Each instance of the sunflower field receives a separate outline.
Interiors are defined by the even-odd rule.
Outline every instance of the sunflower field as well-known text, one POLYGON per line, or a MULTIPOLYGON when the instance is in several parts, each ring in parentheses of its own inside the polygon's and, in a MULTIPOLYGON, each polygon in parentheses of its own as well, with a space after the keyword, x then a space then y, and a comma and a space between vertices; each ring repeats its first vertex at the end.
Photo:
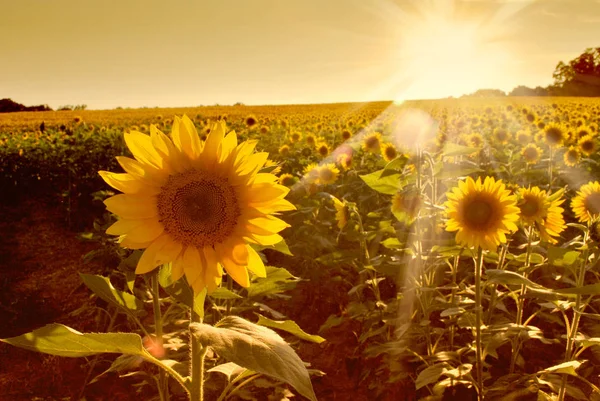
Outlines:
MULTIPOLYGON (((74 386, 42 394, 42 399, 275 400, 300 399, 329 400, 600 400, 600 286, 598 265, 600 254, 600 100, 579 98, 492 98, 378 103, 249 107, 243 106, 95 111, 28 112, 0 114, 0 190, 12 208, 27 207, 27 198, 59 206, 63 229, 87 244, 75 286, 67 292, 89 298, 74 314, 62 310, 54 324, 40 316, 22 327, 11 325, 23 311, 10 304, 11 278, 3 281, 2 316, 11 328, 0 332, 2 352, 17 359, 31 351, 81 361, 76 369, 86 373, 74 386), (89 390, 94 386, 122 381, 129 388, 112 393, 89 390)), ((1 356, 0 393, 15 401, 41 395, 12 386, 8 359, 1 356)), ((19 264, 6 264, 3 269, 19 269, 19 264)))

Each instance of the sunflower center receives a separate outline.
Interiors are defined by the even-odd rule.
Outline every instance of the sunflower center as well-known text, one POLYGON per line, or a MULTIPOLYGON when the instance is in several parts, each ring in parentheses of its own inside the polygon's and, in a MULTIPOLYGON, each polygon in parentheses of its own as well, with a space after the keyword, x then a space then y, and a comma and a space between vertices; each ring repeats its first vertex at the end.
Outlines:
POLYGON ((546 139, 548 143, 553 144, 557 144, 561 142, 562 142, 562 131, 559 129, 554 127, 550 127, 546 132, 546 139))
POLYGON ((209 175, 199 170, 190 170, 183 173, 171 176, 162 188, 157 198, 158 211, 160 220, 165 227, 165 231, 174 237, 177 241, 187 245, 194 245, 200 247, 222 242, 229 236, 236 227, 240 212, 235 191, 226 179, 209 175))
POLYGON ((377 137, 373 136, 374 137, 370 137, 366 138, 365 143, 366 147, 370 149, 372 149, 378 147, 379 143, 379 141, 377 137))
POLYGON ((323 168, 325 169, 320 170, 319 175, 321 180, 327 182, 331 181, 334 177, 334 172, 327 168, 323 168))
POLYGON ((600 194, 599 192, 595 192, 588 195, 585 199, 585 207, 590 214, 592 215, 596 215, 600 213, 600 194))
POLYGON ((528 196, 524 196, 524 202, 521 204, 519 206, 521 212, 521 216, 526 219, 534 219, 540 216, 537 215, 543 210, 538 199, 534 197, 528 196))
POLYGON ((390 146, 385 149, 385 151, 387 158, 391 160, 396 158, 397 154, 396 149, 390 146))
POLYGON ((464 211, 465 222, 470 228, 475 229, 487 228, 489 224, 492 219, 493 215, 493 209, 489 202, 485 200, 481 199, 476 199, 470 202, 469 202, 464 211))

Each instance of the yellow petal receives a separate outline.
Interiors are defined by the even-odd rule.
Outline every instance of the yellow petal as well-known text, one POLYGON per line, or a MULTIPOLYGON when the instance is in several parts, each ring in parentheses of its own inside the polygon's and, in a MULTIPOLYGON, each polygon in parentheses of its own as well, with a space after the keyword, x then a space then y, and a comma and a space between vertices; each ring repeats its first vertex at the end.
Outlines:
POLYGON ((99 171, 99 174, 107 184, 121 192, 131 194, 139 193, 145 190, 144 193, 152 193, 157 194, 160 189, 155 187, 153 188, 145 185, 144 182, 129 174, 114 173, 106 171, 99 171))
POLYGON ((221 283, 221 278, 222 274, 219 270, 217 259, 217 255, 212 247, 207 246, 203 250, 204 260, 205 264, 204 277, 204 281, 208 289, 208 293, 212 293, 221 283))
POLYGON ((185 115, 184 115, 182 119, 176 116, 173 125, 171 134, 175 145, 180 151, 188 156, 190 160, 194 160, 198 158, 202 151, 202 146, 195 127, 192 121, 185 115))
POLYGON ((168 163, 174 170, 180 173, 185 171, 190 168, 189 160, 185 157, 181 157, 181 153, 175 146, 169 137, 156 128, 153 124, 150 127, 152 144, 157 151, 168 163))
POLYGON ((236 131, 232 131, 226 135, 221 143, 219 151, 220 155, 220 163, 226 160, 237 146, 237 136, 235 132, 236 131))
POLYGON ((274 245, 282 241, 283 239, 280 235, 276 234, 265 236, 249 233, 247 239, 248 237, 249 242, 255 243, 256 244, 268 246, 270 245, 274 245))
POLYGON ((164 226, 156 219, 147 219, 142 221, 144 223, 132 229, 126 233, 127 237, 131 239, 134 242, 142 243, 145 242, 153 241, 161 235, 164 231, 164 226))
POLYGON ((249 228, 252 232, 261 235, 271 235, 279 232, 288 227, 290 225, 281 220, 271 216, 267 216, 265 217, 261 217, 255 218, 248 220, 249 228))
POLYGON ((182 244, 176 241, 169 235, 165 234, 166 239, 164 244, 157 253, 156 258, 156 262, 159 264, 164 264, 172 262, 178 258, 181 253, 183 247, 182 244))
POLYGON ((296 208, 293 204, 288 201, 284 199, 279 199, 273 202, 258 204, 251 206, 256 210, 264 214, 270 214, 278 212, 296 210, 296 208))
POLYGON ((267 276, 266 269, 262 260, 260 256, 251 246, 247 245, 248 253, 248 270, 249 270, 256 275, 263 278, 267 276))
POLYGON ((147 220, 134 220, 120 219, 111 225, 106 231, 107 234, 112 235, 122 235, 127 233, 133 229, 145 223, 147 220))
POLYGON ((155 198, 152 197, 126 194, 118 194, 103 201, 109 211, 125 219, 148 219, 158 216, 158 211, 155 198))
POLYGON ((183 262, 183 254, 181 251, 180 253, 174 260, 172 264, 172 279, 174 282, 178 280, 182 277, 184 273, 183 262))
POLYGON ((152 241, 148 242, 138 243, 135 242, 130 240, 126 235, 124 235, 119 238, 119 244, 123 247, 129 249, 142 249, 146 248, 152 244, 152 241))
POLYGON ((209 169, 214 167, 214 164, 220 160, 218 152, 220 145, 224 138, 224 123, 215 123, 212 128, 206 139, 202 155, 202 161, 204 166, 209 169))
POLYGON ((188 246, 183 255, 183 265, 186 278, 189 284, 193 285, 195 281, 199 278, 202 272, 202 267, 200 255, 198 249, 194 246, 188 246))
POLYGON ((251 174, 256 172, 262 168, 267 160, 270 153, 264 152, 260 152, 251 155, 246 158, 236 169, 236 173, 242 175, 251 174))
POLYGON ((163 168, 163 161, 152 145, 151 139, 149 136, 137 131, 133 131, 124 134, 125 141, 128 147, 135 158, 135 159, 144 164, 147 164, 159 169, 163 168))
POLYGON ((156 256, 159 250, 164 246, 167 241, 167 236, 161 236, 151 243, 141 256, 136 269, 136 274, 144 274, 149 272, 153 270, 162 263, 158 263, 156 256))
POLYGON ((256 204, 264 202, 271 202, 280 198, 283 198, 289 192, 289 188, 281 185, 276 184, 262 183, 252 185, 247 192, 248 200, 250 204, 256 204))

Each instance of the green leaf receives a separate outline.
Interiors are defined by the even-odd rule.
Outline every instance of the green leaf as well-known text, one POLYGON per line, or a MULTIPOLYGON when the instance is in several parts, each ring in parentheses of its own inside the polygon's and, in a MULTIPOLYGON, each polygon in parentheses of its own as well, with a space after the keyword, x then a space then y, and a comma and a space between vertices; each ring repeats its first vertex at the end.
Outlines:
POLYGON ((133 295, 126 292, 115 289, 108 278, 97 275, 84 274, 80 273, 80 276, 85 285, 99 297, 105 301, 121 310, 127 314, 134 315, 139 311, 143 310, 144 306, 142 301, 138 299, 133 295))
POLYGON ((490 282, 507 285, 525 285, 530 288, 546 289, 544 287, 534 282, 515 272, 497 269, 489 269, 485 271, 488 278, 488 282, 490 282))
POLYGON ((548 249, 548 259, 549 263, 558 266, 571 266, 578 258, 581 252, 574 251, 567 249, 561 248, 554 246, 550 246, 548 249))
POLYGON ((235 316, 228 316, 217 323, 215 327, 209 325, 196 323, 189 324, 191 333, 198 338, 203 345, 211 347, 218 354, 228 360, 248 369, 273 377, 289 384, 305 397, 313 401, 317 400, 311 383, 309 374, 303 362, 289 345, 274 331, 260 326, 235 316))
POLYGON ((419 373, 415 382, 415 386, 417 390, 423 387, 433 383, 437 382, 444 372, 448 371, 449 364, 445 363, 437 364, 428 367, 419 373))
POLYGON ((140 336, 132 333, 81 333, 69 327, 54 323, 19 336, 0 340, 11 345, 37 352, 66 357, 83 357, 103 353, 116 353, 134 355, 145 357, 150 356, 144 348, 140 336))
POLYGON ((256 277, 248 288, 246 289, 249 297, 255 297, 280 293, 293 288, 299 280, 298 278, 294 276, 285 269, 271 266, 266 266, 267 278, 260 278, 256 277))
POLYGON ((549 368, 547 368, 539 373, 562 373, 574 376, 578 376, 576 371, 583 363, 579 361, 570 361, 568 362, 562 363, 549 368))
POLYGON ((585 285, 587 286, 569 288, 565 289, 559 289, 553 290, 555 293, 562 294, 588 295, 596 295, 600 294, 600 284, 585 285))
POLYGON ((400 156, 389 162, 384 168, 381 172, 380 178, 384 178, 388 176, 401 173, 409 159, 404 155, 400 155, 400 156))
POLYGON ((200 317, 204 317, 204 306, 206 295, 206 289, 194 296, 193 290, 187 282, 184 276, 177 281, 173 283, 171 272, 172 265, 169 263, 161 267, 158 274, 159 285, 171 296, 178 301, 189 307, 191 309, 200 317))
POLYGON ((477 148, 460 145, 447 141, 444 144, 442 152, 443 156, 449 157, 456 156, 469 155, 474 153, 478 151, 477 148))
POLYGON ((221 373, 227 376, 228 382, 231 382, 232 378, 239 375, 248 370, 247 369, 236 364, 232 362, 228 362, 223 364, 218 365, 206 371, 209 372, 216 372, 221 373))
POLYGON ((260 251, 264 249, 272 249, 277 251, 286 255, 293 256, 285 240, 281 239, 283 240, 277 243, 277 244, 266 246, 258 246, 254 248, 255 250, 260 251))
POLYGON ((371 188, 376 191, 384 194, 393 195, 397 193, 403 186, 403 181, 400 174, 398 173, 381 177, 383 170, 379 170, 372 173, 364 175, 360 175, 360 178, 371 188))
POLYGON ((389 249, 395 249, 402 248, 402 244, 400 242, 397 238, 387 238, 387 239, 381 242, 381 244, 385 247, 389 249))
POLYGON ((257 314, 259 318, 257 325, 268 327, 285 331, 305 340, 316 343, 321 343, 326 340, 322 337, 317 335, 311 335, 303 331, 295 322, 290 320, 280 321, 275 321, 261 315, 257 314))
POLYGON ((216 299, 222 299, 226 300, 233 299, 243 299, 243 297, 239 295, 224 287, 219 287, 210 294, 210 297, 216 299))

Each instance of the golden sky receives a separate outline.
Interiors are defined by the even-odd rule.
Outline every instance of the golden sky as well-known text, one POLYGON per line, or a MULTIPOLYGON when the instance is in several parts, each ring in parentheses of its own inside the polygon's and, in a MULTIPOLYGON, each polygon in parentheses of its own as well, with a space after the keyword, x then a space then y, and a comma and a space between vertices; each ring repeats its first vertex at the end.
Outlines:
POLYGON ((169 0, 2 0, 0 6, 0 98, 8 97, 25 105, 48 104, 54 108, 67 104, 86 104, 92 109, 121 107, 187 106, 242 103, 249 104, 283 104, 430 98, 457 96, 482 88, 496 88, 508 91, 520 84, 530 86, 549 85, 557 62, 571 60, 587 48, 600 46, 600 0, 169 0))

